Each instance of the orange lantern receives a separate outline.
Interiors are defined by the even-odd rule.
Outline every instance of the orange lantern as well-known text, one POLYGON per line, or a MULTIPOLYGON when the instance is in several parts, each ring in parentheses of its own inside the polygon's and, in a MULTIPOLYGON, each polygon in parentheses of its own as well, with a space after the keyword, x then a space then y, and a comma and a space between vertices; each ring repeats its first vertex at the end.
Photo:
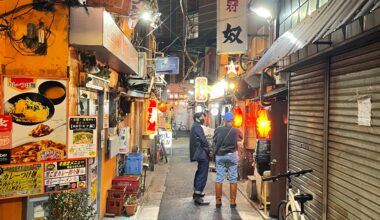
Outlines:
POLYGON ((233 126, 236 127, 241 127, 243 122, 243 113, 240 107, 236 106, 238 107, 234 107, 233 111, 234 119, 233 126))
POLYGON ((165 103, 161 103, 158 105, 158 109, 163 113, 165 113, 167 110, 167 104, 165 103))
POLYGON ((268 118, 267 110, 263 109, 258 111, 258 115, 256 123, 257 127, 258 138, 270 138, 271 128, 271 122, 268 118))

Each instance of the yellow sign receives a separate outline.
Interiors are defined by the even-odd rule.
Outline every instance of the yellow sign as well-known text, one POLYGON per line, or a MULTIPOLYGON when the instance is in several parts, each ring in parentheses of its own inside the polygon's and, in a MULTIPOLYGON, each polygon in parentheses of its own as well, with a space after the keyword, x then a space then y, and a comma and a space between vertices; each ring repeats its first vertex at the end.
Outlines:
POLYGON ((34 194, 39 194, 43 192, 42 187, 43 183, 42 176, 43 178, 42 168, 42 164, 38 163, 39 164, 15 165, 2 165, 0 168, 0 199, 13 197, 17 197, 26 196, 34 194))
POLYGON ((195 80, 195 101, 198 102, 205 102, 207 101, 208 91, 208 82, 206 77, 197 77, 195 80))

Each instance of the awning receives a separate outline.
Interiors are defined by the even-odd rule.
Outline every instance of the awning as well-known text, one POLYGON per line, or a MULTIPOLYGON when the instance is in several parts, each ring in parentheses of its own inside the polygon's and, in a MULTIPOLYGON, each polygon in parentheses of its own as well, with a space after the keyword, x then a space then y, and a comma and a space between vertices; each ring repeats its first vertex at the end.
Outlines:
MULTIPOLYGON (((274 89, 263 95, 264 99, 269 99, 274 97, 283 96, 281 95, 286 95, 288 91, 288 89, 285 85, 285 87, 282 87, 274 89)), ((260 100, 260 98, 261 97, 257 96, 254 98, 250 100, 255 101, 260 100)))
POLYGON ((313 43, 335 31, 348 22, 375 10, 379 5, 379 0, 357 0, 353 1, 343 0, 330 0, 330 1, 307 17, 299 24, 295 27, 289 30, 279 37, 265 53, 255 66, 250 71, 245 79, 250 86, 253 82, 253 76, 259 71, 274 64, 282 58, 291 54, 302 48, 312 42, 313 43))

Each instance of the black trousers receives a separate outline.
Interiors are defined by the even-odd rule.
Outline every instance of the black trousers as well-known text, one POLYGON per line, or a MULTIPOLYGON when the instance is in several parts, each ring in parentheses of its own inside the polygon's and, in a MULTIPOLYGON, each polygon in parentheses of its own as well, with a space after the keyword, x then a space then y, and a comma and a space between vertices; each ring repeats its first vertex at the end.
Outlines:
POLYGON ((198 193, 204 192, 203 191, 206 185, 208 176, 209 161, 197 161, 198 165, 197 170, 195 174, 194 181, 194 191, 198 193))

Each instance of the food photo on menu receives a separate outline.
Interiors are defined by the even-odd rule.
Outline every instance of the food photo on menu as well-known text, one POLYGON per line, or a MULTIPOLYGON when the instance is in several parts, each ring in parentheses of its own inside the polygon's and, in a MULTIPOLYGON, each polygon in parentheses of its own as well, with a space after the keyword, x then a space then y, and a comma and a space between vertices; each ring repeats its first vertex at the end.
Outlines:
POLYGON ((63 159, 67 157, 66 129, 67 125, 67 107, 66 80, 57 80, 30 78, 4 77, 3 83, 4 89, 4 114, 12 116, 13 127, 12 138, 11 161, 12 164, 54 160, 63 159))

